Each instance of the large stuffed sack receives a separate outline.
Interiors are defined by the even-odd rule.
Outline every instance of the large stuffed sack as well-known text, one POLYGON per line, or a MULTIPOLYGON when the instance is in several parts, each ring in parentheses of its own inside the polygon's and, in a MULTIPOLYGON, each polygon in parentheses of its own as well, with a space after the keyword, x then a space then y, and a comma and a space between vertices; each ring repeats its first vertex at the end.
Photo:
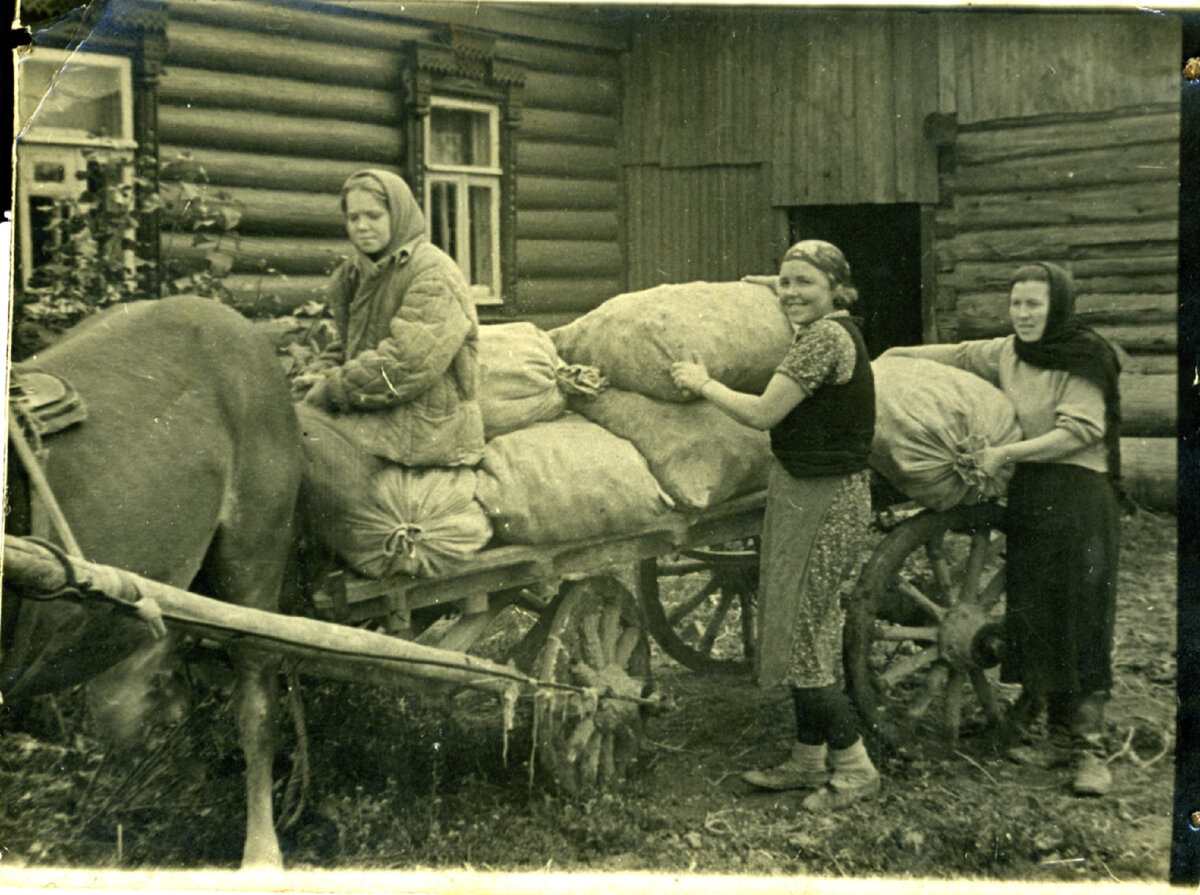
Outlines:
POLYGON ((413 469, 388 463, 372 455, 344 433, 325 411, 301 404, 296 408, 301 424, 306 467, 299 504, 309 533, 359 574, 375 578, 398 574, 429 577, 445 574, 475 555, 491 538, 491 525, 481 507, 474 501, 474 471, 462 467, 413 469))
POLYGON ((696 358, 705 363, 711 377, 736 390, 761 394, 789 347, 793 332, 772 289, 752 283, 695 283, 662 285, 651 289, 616 296, 572 322, 548 332, 560 356, 566 363, 596 365, 614 387, 669 401, 686 402, 696 396, 675 386, 670 376, 671 363, 696 358))
POLYGON ((486 439, 540 422, 557 418, 566 408, 567 396, 573 394, 594 394, 604 387, 603 378, 597 368, 565 364, 559 357, 549 336, 531 322, 486 325, 481 327, 479 342, 480 384, 479 397, 486 439))
POLYGON ((1002 468, 996 476, 986 476, 978 466, 979 453, 986 447, 1016 442, 1023 438, 1012 402, 997 388, 971 372, 925 359, 900 357, 873 361, 877 417, 869 464, 907 496, 937 511, 1004 495, 1011 475, 1012 467, 1002 468))
POLYGON ((670 511, 669 502, 636 447, 584 418, 569 412, 555 420, 536 424, 498 437, 489 443, 477 472, 475 497, 490 517, 497 540, 510 543, 539 544, 579 540, 633 531, 649 526, 670 511))
POLYGON ((772 456, 768 433, 742 425, 708 402, 673 403, 622 390, 610 388, 598 396, 570 399, 569 407, 614 434, 631 442, 646 459, 655 478, 681 509, 704 510, 735 496, 765 487, 772 456))

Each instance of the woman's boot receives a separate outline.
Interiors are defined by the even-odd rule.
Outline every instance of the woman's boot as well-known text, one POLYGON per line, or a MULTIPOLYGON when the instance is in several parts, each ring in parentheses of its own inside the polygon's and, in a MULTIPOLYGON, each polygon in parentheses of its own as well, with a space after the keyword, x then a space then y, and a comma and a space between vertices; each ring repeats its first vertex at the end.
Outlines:
POLYGON ((758 788, 778 791, 820 787, 829 780, 829 772, 826 765, 827 749, 826 744, 812 745, 796 742, 793 746, 789 758, 775 768, 748 771, 741 776, 744 781, 758 788))
POLYGON ((803 802, 803 807, 811 811, 825 811, 839 809, 860 800, 874 796, 879 792, 881 783, 880 774, 871 761, 861 737, 848 748, 830 750, 833 772, 828 784, 806 797, 803 802))
POLYGON ((1072 787, 1075 794, 1082 796, 1099 796, 1107 794, 1111 788, 1112 780, 1106 759, 1106 751, 1103 744, 1103 714, 1107 693, 1091 693, 1079 700, 1073 711, 1070 726, 1073 774, 1072 787))

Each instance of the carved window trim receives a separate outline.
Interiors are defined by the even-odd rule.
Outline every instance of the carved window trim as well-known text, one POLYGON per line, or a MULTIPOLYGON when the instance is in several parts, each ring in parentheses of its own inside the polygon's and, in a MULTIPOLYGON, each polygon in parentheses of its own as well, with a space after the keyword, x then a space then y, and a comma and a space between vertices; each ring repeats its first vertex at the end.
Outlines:
POLYGON ((410 46, 402 75, 405 97, 406 158, 403 168, 405 177, 420 205, 425 208, 427 167, 425 134, 434 96, 494 105, 499 111, 499 185, 500 301, 511 307, 515 304, 517 289, 516 264, 517 131, 521 120, 524 72, 520 67, 497 58, 494 51, 495 37, 457 27, 445 29, 438 43, 418 43, 410 46))

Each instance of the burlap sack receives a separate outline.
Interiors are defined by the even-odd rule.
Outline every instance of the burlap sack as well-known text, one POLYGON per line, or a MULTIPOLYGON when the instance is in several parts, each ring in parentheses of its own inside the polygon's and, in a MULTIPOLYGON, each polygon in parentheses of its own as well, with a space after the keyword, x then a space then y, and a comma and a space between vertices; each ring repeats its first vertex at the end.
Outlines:
POLYGON ((549 336, 530 322, 486 325, 480 328, 479 349, 480 382, 479 401, 483 416, 485 438, 489 440, 499 435, 543 421, 554 419, 566 410, 567 395, 594 393, 604 386, 598 370, 564 363, 559 357, 549 336))
POLYGON ((924 359, 899 357, 873 361, 877 416, 870 465, 906 495, 933 509, 942 510, 963 503, 972 503, 1004 495, 1012 469, 1007 467, 993 477, 984 476, 976 462, 982 448, 1019 441, 1022 435, 1013 405, 999 389, 970 372, 924 359))
POLYGON ((696 397, 675 387, 668 373, 675 360, 691 360, 694 355, 704 362, 711 376, 735 390, 761 394, 790 345, 792 330, 771 288, 749 283, 694 283, 664 285, 642 291, 619 295, 572 322, 549 332, 560 357, 567 363, 596 365, 614 387, 669 401, 684 402, 696 397))
POLYGON ((399 574, 431 577, 445 574, 474 556, 491 539, 491 526, 483 510, 474 500, 474 472, 463 468, 411 469, 388 463, 366 452, 340 430, 322 410, 299 404, 306 468, 299 502, 307 532, 357 572, 370 578, 399 574))
POLYGON ((477 472, 475 496, 490 518, 497 540, 513 543, 537 544, 577 540, 635 531, 649 525, 669 511, 668 500, 634 445, 576 414, 567 413, 555 420, 543 422, 498 437, 489 443, 477 472))
POLYGON ((596 397, 571 399, 568 406, 612 433, 630 441, 646 459, 654 476, 680 509, 703 510, 735 496, 765 487, 771 458, 769 433, 740 424, 709 402, 681 404, 659 400, 632 392, 611 388, 596 397))

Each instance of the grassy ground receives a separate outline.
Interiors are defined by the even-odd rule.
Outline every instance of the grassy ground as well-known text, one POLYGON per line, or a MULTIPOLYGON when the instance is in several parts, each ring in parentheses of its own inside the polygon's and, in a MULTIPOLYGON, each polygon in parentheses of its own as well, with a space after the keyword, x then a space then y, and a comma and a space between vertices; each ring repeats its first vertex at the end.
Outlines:
MULTIPOLYGON (((919 760, 886 761, 881 798, 828 817, 800 811, 801 793, 766 794, 752 791, 737 778, 743 769, 774 763, 785 754, 791 715, 780 693, 762 692, 742 677, 695 675, 656 653, 656 673, 676 706, 647 724, 641 761, 626 781, 589 800, 560 800, 529 780, 530 732, 519 712, 518 727, 505 738, 497 704, 473 692, 442 700, 343 684, 308 685, 305 698, 313 771, 304 809, 281 838, 292 869, 420 869, 636 871, 837 876, 952 877, 1034 880, 1162 880, 1167 874, 1170 826, 1174 711, 1175 521, 1143 512, 1124 526, 1115 669, 1107 744, 1116 786, 1107 798, 1082 800, 1069 794, 1067 773, 1008 763, 968 727, 956 748, 934 749, 919 760)), ((59 697, 38 737, 8 733, 0 743, 0 858, 6 866, 169 868, 237 866, 241 844, 243 804, 241 769, 227 710, 205 703, 174 734, 155 733, 131 754, 106 756, 90 733, 80 696, 59 697)), ((294 737, 285 730, 280 777, 294 737)))

